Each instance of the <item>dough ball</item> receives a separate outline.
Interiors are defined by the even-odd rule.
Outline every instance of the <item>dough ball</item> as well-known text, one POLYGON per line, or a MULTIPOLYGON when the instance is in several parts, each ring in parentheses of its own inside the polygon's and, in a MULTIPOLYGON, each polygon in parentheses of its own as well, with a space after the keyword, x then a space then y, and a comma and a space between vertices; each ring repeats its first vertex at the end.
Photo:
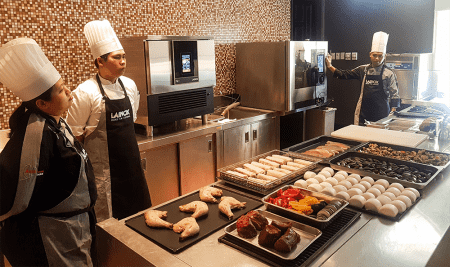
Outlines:
POLYGON ((370 187, 371 189, 371 184, 369 182, 365 181, 361 181, 361 182, 358 183, 362 185, 366 188, 367 191, 370 187))
POLYGON ((364 205, 366 201, 366 200, 363 196, 359 195, 354 195, 349 199, 349 203, 350 205, 358 208, 362 208, 364 205))
POLYGON ((362 181, 361 180, 361 178, 359 174, 358 174, 353 173, 349 175, 349 177, 353 177, 353 178, 357 179, 358 182, 362 181))
POLYGON ((395 205, 398 210, 399 213, 403 213, 406 209, 406 204, 403 202, 399 200, 394 200, 389 204, 395 205))
POLYGON ((307 188, 308 184, 306 180, 302 179, 297 180, 294 184, 294 186, 297 186, 303 188, 307 188))
POLYGON ((352 186, 352 184, 348 181, 345 180, 338 183, 339 184, 344 186, 348 189, 350 189, 352 186))
POLYGON ((332 197, 336 196, 337 192, 336 191, 333 187, 326 187, 322 189, 321 193, 326 194, 330 196, 334 196, 332 197))
POLYGON ((339 182, 340 182, 346 179, 347 178, 343 177, 345 176, 339 173, 337 173, 332 177, 334 178, 339 182))
POLYGON ((380 190, 376 188, 370 188, 366 191, 370 193, 371 193, 376 197, 380 196, 381 194, 380 190))
POLYGON ((389 197, 384 195, 381 195, 379 196, 375 199, 379 200, 382 205, 384 205, 390 203, 392 201, 389 197))
POLYGON ((381 194, 384 195, 390 198, 391 200, 391 201, 395 199, 397 197, 391 192, 385 192, 381 194))
POLYGON ((400 190, 401 191, 405 190, 404 189, 403 185, 399 183, 393 183, 388 187, 394 187, 400 190))
POLYGON ((348 177, 348 173, 345 171, 341 171, 343 170, 339 171, 335 174, 340 174, 344 176, 346 179, 348 177))
POLYGON ((383 179, 379 179, 377 180, 376 180, 374 184, 381 184, 386 190, 389 186, 389 182, 387 180, 383 179))
POLYGON ((307 185, 315 184, 319 184, 319 181, 314 178, 311 178, 307 180, 306 179, 307 185))
POLYGON ((408 190, 404 190, 401 194, 402 195, 404 195, 410 198, 413 204, 415 202, 417 197, 416 196, 413 192, 408 190))
POLYGON ((351 197, 355 195, 362 195, 363 192, 360 189, 356 188, 352 188, 347 191, 347 192, 350 196, 351 197))
POLYGON ((384 193, 386 190, 384 186, 379 184, 375 184, 371 187, 373 188, 377 188, 381 193, 384 193))
POLYGON ((347 181, 348 181, 353 185, 354 185, 358 183, 358 180, 356 178, 352 177, 349 176, 346 180, 347 181))
POLYGON ((318 184, 310 184, 309 186, 308 184, 307 190, 309 190, 315 192, 320 192, 322 190, 322 186, 318 184))
POLYGON ((344 185, 337 185, 332 187, 336 190, 336 193, 338 193, 342 191, 345 191, 346 193, 347 189, 344 185))
POLYGON ((335 178, 329 177, 331 178, 328 178, 324 181, 329 183, 333 186, 334 186, 338 184, 338 182, 335 178))
POLYGON ((316 176, 316 173, 311 171, 306 171, 304 174, 304 179, 306 180, 310 178, 314 178, 312 177, 316 176))
POLYGON ((382 205, 380 201, 374 198, 370 198, 372 199, 368 199, 365 203, 365 209, 373 211, 378 212, 378 209, 382 207, 382 205))
POLYGON ((389 204, 385 204, 387 205, 384 205, 380 208, 379 208, 378 212, 381 214, 391 217, 393 217, 397 216, 398 212, 398 210, 395 205, 389 204))
POLYGON ((361 195, 367 200, 372 199, 372 198, 375 199, 375 197, 372 193, 366 192, 361 195))
POLYGON ((342 192, 338 192, 336 195, 336 197, 346 200, 349 200, 350 199, 350 195, 346 192, 344 191, 340 191, 342 192))
POLYGON ((352 188, 356 188, 360 189, 363 193, 367 191, 365 187, 363 187, 365 186, 360 184, 356 184, 352 186, 352 188))
POLYGON ((328 171, 331 175, 332 177, 335 173, 334 170, 330 167, 326 167, 321 170, 323 170, 328 171))
POLYGON ((408 197, 404 195, 401 195, 397 197, 396 200, 399 200, 405 203, 407 208, 411 207, 412 203, 411 199, 408 197))
POLYGON ((362 178, 361 181, 366 181, 370 183, 372 186, 374 183, 374 179, 372 177, 366 176, 362 178))
POLYGON ((401 193, 401 192, 398 188, 394 187, 388 187, 390 188, 386 189, 386 192, 390 192, 393 193, 397 198, 401 193))
POLYGON ((403 190, 408 190, 413 192, 416 196, 416 198, 419 198, 420 197, 420 193, 417 189, 409 187, 410 188, 406 188, 403 190))

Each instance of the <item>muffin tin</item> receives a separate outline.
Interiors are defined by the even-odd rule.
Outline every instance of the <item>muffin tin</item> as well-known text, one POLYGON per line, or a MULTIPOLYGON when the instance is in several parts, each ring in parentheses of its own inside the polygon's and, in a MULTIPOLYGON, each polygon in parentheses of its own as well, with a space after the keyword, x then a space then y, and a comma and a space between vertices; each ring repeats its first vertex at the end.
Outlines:
POLYGON ((294 188, 299 189, 301 193, 305 196, 311 196, 316 198, 319 200, 323 200, 329 203, 334 200, 339 201, 342 205, 334 211, 330 212, 331 214, 328 218, 324 219, 320 219, 310 216, 302 214, 294 210, 292 210, 278 206, 269 202, 269 198, 276 198, 278 190, 269 194, 262 198, 262 202, 263 202, 267 210, 281 215, 288 218, 291 218, 299 222, 302 222, 317 228, 319 229, 323 229, 329 225, 335 218, 339 216, 341 211, 348 205, 348 201, 324 194, 316 192, 311 191, 303 188, 291 185, 286 185, 280 189, 284 191, 290 188, 294 188))
MULTIPOLYGON (((419 191, 413 188, 405 189, 400 183, 390 183, 384 179, 374 179, 368 176, 363 177, 354 173, 348 173, 342 174, 342 170, 340 175, 346 178, 337 177, 339 181, 337 185, 333 186, 331 192, 320 191, 320 193, 326 193, 336 197, 346 199, 349 203, 349 207, 359 211, 367 213, 395 221, 399 221, 421 198, 419 191), (395 203, 395 209, 392 209, 392 212, 398 211, 398 213, 389 215, 381 213, 379 208, 388 209, 390 207, 383 204, 392 204, 391 202, 397 199, 400 195, 410 199, 401 199, 401 196, 398 200, 405 203, 395 203), (369 204, 369 199, 378 199, 376 200, 371 200, 369 204), (373 205, 371 210, 370 207, 371 203, 373 205), (403 205, 402 210, 399 209, 403 205), (367 194, 368 191, 372 194, 367 194), (350 193, 351 190, 355 191, 350 193)), ((321 171, 330 167, 324 164, 320 164, 313 171, 318 174, 321 171)), ((303 179, 310 180, 315 179, 310 173, 306 173, 303 179)), ((309 183, 307 189, 315 190, 316 183, 309 183)), ((294 184, 304 184, 301 179, 294 184)), ((333 177, 339 173, 337 170, 333 177)))
POLYGON ((397 182, 401 184, 405 187, 410 187, 418 189, 422 189, 426 187, 437 175, 442 169, 431 166, 413 162, 409 161, 404 161, 392 158, 378 156, 359 152, 349 151, 329 161, 330 167, 337 170, 343 170, 349 173, 355 173, 361 176, 369 176, 375 179, 384 179, 391 183, 397 182), (352 168, 345 166, 340 165, 340 161, 353 157, 357 157, 363 160, 370 159, 375 159, 383 162, 395 164, 417 169, 419 172, 430 173, 429 177, 426 181, 420 182, 415 182, 392 177, 385 175, 381 175, 368 170, 352 168))

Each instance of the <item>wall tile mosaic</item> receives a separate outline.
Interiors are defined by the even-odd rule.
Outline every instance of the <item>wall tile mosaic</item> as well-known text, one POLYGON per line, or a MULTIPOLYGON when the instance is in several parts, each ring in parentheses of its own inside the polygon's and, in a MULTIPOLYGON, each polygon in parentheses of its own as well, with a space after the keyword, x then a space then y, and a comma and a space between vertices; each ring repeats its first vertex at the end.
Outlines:
MULTIPOLYGON (((69 0, 65 1, 43 0, 24 1, 20 0, 1 0, 0 5, 0 45, 19 37, 33 38, 40 46, 49 59, 60 73, 71 90, 95 73, 95 69, 87 42, 83 34, 83 27, 89 21, 99 19, 109 19, 119 38, 129 36, 146 35, 213 36, 216 44, 216 81, 215 94, 227 94, 235 92, 235 44, 240 42, 273 41, 288 40, 290 35, 290 0, 284 0, 143 0, 129 0, 125 1, 109 0, 69 0)), ((9 117, 21 100, 0 84, 0 129, 7 129, 9 117)))

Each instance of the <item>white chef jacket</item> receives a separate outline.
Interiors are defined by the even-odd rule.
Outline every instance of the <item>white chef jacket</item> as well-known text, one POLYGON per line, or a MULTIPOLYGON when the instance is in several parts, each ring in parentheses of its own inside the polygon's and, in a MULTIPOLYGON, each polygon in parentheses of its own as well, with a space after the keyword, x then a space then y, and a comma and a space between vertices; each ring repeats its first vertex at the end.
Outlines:
MULTIPOLYGON (((73 98, 73 102, 68 112, 67 122, 70 126, 74 135, 77 136, 81 136, 84 132, 86 137, 95 130, 99 121, 101 113, 105 109, 105 105, 102 102, 102 95, 96 80, 95 75, 81 84, 72 92, 73 98)), ((137 116, 137 111, 139 107, 139 103, 140 95, 136 85, 133 80, 122 75, 120 78, 124 86, 131 103, 133 111, 133 119, 136 120, 137 116)), ((113 83, 108 80, 103 79, 100 75, 100 80, 107 96, 111 99, 120 99, 124 98, 124 93, 117 79, 115 83, 113 83)))

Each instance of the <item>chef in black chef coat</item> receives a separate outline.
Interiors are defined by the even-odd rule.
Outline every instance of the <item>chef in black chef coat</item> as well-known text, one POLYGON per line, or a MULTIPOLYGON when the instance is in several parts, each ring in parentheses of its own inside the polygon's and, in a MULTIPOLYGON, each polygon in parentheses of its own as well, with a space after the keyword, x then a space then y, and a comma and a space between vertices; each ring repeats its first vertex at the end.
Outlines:
POLYGON ((383 32, 377 32, 373 35, 372 48, 370 54, 371 64, 363 65, 357 67, 351 70, 341 70, 332 66, 331 61, 331 55, 328 55, 326 59, 327 68, 333 73, 333 77, 340 79, 359 79, 361 82, 361 93, 355 110, 354 121, 354 125, 364 125, 365 120, 370 121, 376 121, 388 116, 391 111, 400 106, 400 99, 398 93, 398 83, 395 73, 385 65, 386 48, 389 35, 383 32))
POLYGON ((139 92, 133 80, 123 76, 126 68, 126 54, 111 25, 106 19, 102 21, 91 21, 85 25, 84 32, 89 44, 98 72, 80 85, 73 92, 74 99, 73 104, 69 110, 67 120, 78 139, 83 141, 93 165, 98 191, 98 197, 95 209, 99 222, 111 217, 122 219, 150 207, 151 203, 148 186, 140 162, 140 155, 134 129, 134 123, 139 105, 139 92))
POLYGON ((0 198, 1 247, 4 254, 12 266, 95 266, 95 227, 96 221, 93 207, 97 197, 93 170, 85 151, 61 116, 72 103, 71 91, 66 87, 60 75, 34 40, 27 38, 18 38, 7 43, 0 48, 0 82, 9 89, 23 101, 10 117, 11 136, 0 156, 0 198))

